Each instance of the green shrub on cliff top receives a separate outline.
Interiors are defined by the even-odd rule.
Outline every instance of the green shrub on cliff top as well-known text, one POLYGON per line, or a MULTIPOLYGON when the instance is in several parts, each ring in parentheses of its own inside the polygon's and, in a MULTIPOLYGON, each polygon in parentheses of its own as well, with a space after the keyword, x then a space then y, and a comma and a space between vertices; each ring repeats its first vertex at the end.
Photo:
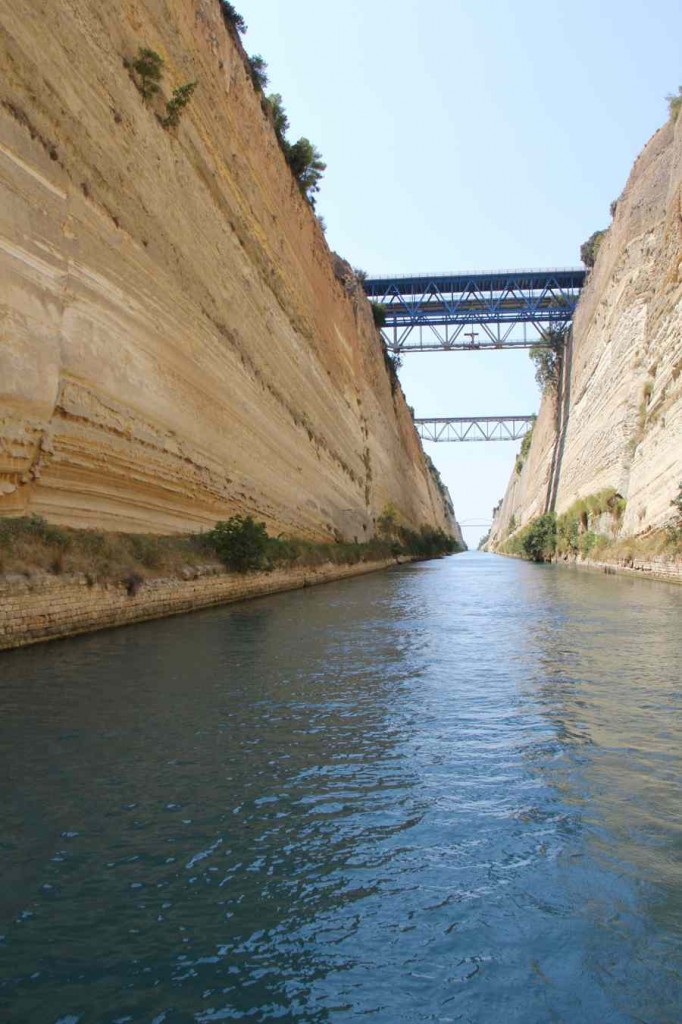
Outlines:
MULTIPOLYGON (((265 99, 277 138, 288 164, 299 185, 300 190, 314 209, 315 205, 315 195, 319 190, 319 185, 327 166, 316 147, 307 138, 302 137, 294 143, 290 143, 287 138, 289 122, 280 93, 273 93, 265 99)), ((267 76, 264 76, 264 81, 255 83, 260 89, 267 83, 267 76)), ((253 76, 254 71, 253 62, 263 58, 249 58, 253 76)))
POLYGON ((580 256, 581 260, 587 268, 592 268, 595 264, 599 249, 607 230, 605 229, 595 231, 581 246, 580 251, 580 256))
POLYGON ((255 55, 248 58, 251 76, 253 82, 257 89, 264 91, 267 86, 269 79, 267 72, 267 63, 261 55, 255 55))
POLYGON ((314 194, 319 192, 319 184, 326 169, 326 164, 322 159, 321 154, 307 138, 302 137, 293 144, 287 143, 285 153, 290 167, 299 184, 300 189, 313 207, 315 203, 314 194))
POLYGON ((286 135, 290 125, 288 117, 284 108, 281 94, 273 93, 266 98, 271 112, 274 130, 281 145, 286 144, 286 135))
POLYGON ((220 6, 222 15, 227 27, 232 29, 241 34, 247 33, 247 26, 245 20, 236 10, 232 3, 227 0, 220 0, 220 6))
POLYGON ((675 123, 682 107, 682 86, 679 86, 677 95, 673 94, 666 95, 666 99, 668 103, 670 119, 675 123))

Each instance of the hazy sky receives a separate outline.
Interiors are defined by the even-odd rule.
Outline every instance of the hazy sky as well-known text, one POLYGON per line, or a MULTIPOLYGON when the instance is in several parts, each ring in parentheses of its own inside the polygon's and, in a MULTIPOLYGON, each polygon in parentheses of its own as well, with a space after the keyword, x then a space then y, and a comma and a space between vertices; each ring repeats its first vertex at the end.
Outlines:
MULTIPOLYGON (((609 203, 620 194, 637 153, 668 115, 664 97, 682 82, 682 3, 678 0, 590 0, 515 0, 428 0, 345 0, 343 4, 306 0, 234 0, 249 26, 243 41, 249 54, 260 53, 269 64, 270 91, 281 92, 291 123, 291 138, 308 135, 329 164, 318 200, 331 248, 371 274, 579 265, 579 246, 593 231, 609 224, 609 203)), ((539 397, 527 352, 406 354, 400 380, 417 416, 521 414, 537 411, 539 397)), ((450 488, 459 520, 488 518, 511 473, 518 442, 425 445, 450 488)), ((485 529, 464 531, 474 547, 485 529)))

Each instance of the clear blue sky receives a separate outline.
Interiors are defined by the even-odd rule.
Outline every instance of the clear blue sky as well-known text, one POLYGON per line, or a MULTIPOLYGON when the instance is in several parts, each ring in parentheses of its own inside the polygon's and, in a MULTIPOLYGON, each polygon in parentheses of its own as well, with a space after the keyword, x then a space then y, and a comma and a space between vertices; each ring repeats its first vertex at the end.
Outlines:
MULTIPOLYGON (((269 64, 270 91, 281 92, 291 123, 291 138, 308 135, 329 164, 318 200, 331 248, 370 274, 579 265, 579 245, 595 230, 609 224, 609 203, 619 195, 636 155, 668 115, 664 97, 682 82, 682 4, 677 0, 572 1, 448 0, 346 0, 342 5, 308 0, 234 0, 249 26, 243 41, 249 54, 260 53, 269 64)), ((407 398, 418 416, 526 413, 537 411, 539 398, 526 352, 409 354, 400 375, 407 398)), ((452 493, 459 520, 487 516, 504 490, 519 443, 426 445, 452 493)), ((484 529, 467 530, 468 543, 475 545, 484 529)))

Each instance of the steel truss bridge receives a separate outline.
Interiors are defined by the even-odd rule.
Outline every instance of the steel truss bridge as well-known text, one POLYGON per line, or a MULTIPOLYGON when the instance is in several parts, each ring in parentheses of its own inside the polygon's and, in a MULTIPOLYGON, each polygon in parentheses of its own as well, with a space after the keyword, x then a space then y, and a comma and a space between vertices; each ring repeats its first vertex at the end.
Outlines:
POLYGON ((416 418, 414 422, 421 440, 436 442, 471 441, 517 440, 524 437, 532 427, 537 417, 531 415, 525 416, 422 418, 416 418))
POLYGON ((414 351, 442 351, 496 349, 519 349, 555 345, 569 330, 586 274, 584 268, 482 272, 476 273, 397 276, 368 278, 364 282, 365 292, 371 301, 380 303, 385 308, 386 320, 381 333, 389 349, 396 354, 414 351))

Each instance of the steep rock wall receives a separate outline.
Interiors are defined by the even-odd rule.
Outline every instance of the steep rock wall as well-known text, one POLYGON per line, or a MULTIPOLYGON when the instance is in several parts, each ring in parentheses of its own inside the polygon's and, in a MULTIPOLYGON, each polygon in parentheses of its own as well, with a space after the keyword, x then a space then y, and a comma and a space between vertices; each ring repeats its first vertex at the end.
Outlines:
POLYGON ((520 526, 552 507, 561 514, 577 499, 613 486, 628 502, 619 531, 628 536, 664 526, 671 516, 670 503, 682 478, 682 117, 675 126, 671 121, 654 135, 636 161, 616 209, 614 220, 602 243, 578 307, 558 398, 549 395, 544 399, 528 458, 520 475, 514 473, 491 531, 490 546, 494 547, 514 525, 520 526))
POLYGON ((0 346, 0 515, 38 513, 69 525, 164 532, 198 529, 235 512, 258 514, 273 532, 289 531, 315 538, 369 536, 381 508, 391 501, 410 525, 453 526, 447 502, 431 477, 402 394, 391 389, 367 302, 328 248, 316 218, 298 191, 246 68, 240 43, 223 22, 217 0, 17 0, 0 0, 4 31, 0 91, 0 304, 3 328, 0 346), (146 104, 124 65, 141 47, 156 49, 165 62, 162 96, 146 104), (164 130, 157 117, 174 86, 197 79, 197 90, 177 129, 164 130))

